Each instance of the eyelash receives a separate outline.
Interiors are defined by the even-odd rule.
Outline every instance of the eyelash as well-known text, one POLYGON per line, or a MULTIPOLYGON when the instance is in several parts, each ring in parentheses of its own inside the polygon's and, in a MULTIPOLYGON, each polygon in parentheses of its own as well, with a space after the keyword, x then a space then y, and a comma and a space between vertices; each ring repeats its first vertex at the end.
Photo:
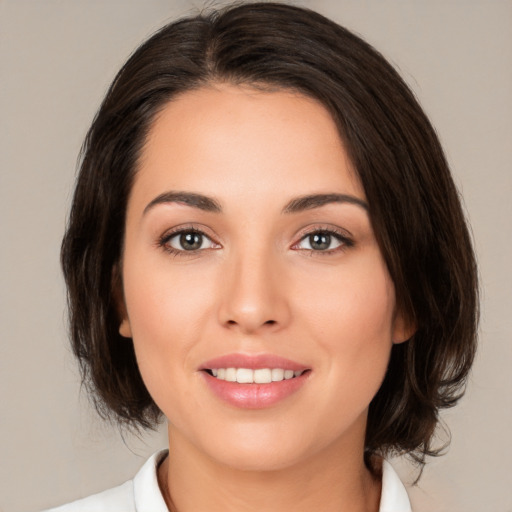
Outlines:
POLYGON ((352 238, 350 238, 346 232, 330 227, 315 227, 305 232, 294 246, 294 247, 312 235, 319 234, 327 235, 340 242, 339 246, 333 249, 325 250, 303 249, 301 250, 309 252, 311 256, 329 256, 337 254, 346 250, 354 246, 354 242, 352 238))
POLYGON ((210 240, 212 238, 203 231, 197 228, 190 226, 191 227, 184 226, 172 231, 164 233, 160 238, 158 242, 158 246, 162 248, 166 252, 170 254, 175 257, 184 257, 197 254, 200 251, 205 249, 198 249, 189 251, 176 249, 170 246, 169 243, 171 239, 179 235, 186 234, 198 234, 210 240))
MULTIPOLYGON (((316 227, 303 234, 298 242, 294 244, 294 247, 311 236, 317 234, 321 234, 330 236, 341 243, 337 248, 326 250, 302 249, 302 251, 309 252, 311 256, 315 255, 328 256, 342 252, 354 246, 354 241, 348 236, 346 232, 329 227, 329 228, 316 227)), ((176 236, 184 234, 197 234, 202 236, 213 242, 210 237, 203 231, 194 227, 182 227, 170 232, 167 232, 159 238, 158 245, 166 252, 176 257, 185 257, 195 255, 199 252, 206 249, 197 249, 188 251, 176 249, 169 245, 169 241, 176 236)))

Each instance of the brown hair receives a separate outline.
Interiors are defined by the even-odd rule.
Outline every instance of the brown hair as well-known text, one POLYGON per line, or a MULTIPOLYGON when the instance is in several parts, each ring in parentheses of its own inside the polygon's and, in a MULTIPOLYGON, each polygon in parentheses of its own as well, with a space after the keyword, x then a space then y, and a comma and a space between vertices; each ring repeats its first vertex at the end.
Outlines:
POLYGON ((162 415, 147 391, 139 372, 132 343, 120 337, 113 283, 122 248, 126 206, 140 152, 156 114, 177 94, 215 82, 293 89, 320 101, 331 112, 363 185, 375 234, 395 285, 398 308, 418 330, 408 342, 394 346, 385 380, 370 406, 366 438, 366 454, 409 453, 421 464, 427 455, 436 454, 432 441, 440 409, 453 406, 464 392, 464 385, 475 354, 478 311, 477 275, 474 255, 459 198, 436 134, 414 96, 391 65, 371 46, 339 25, 310 10, 277 3, 249 3, 180 20, 164 27, 136 50, 116 76, 94 120, 83 145, 79 175, 61 257, 68 293, 72 347, 80 362, 83 379, 101 415, 128 426, 151 428, 162 415))

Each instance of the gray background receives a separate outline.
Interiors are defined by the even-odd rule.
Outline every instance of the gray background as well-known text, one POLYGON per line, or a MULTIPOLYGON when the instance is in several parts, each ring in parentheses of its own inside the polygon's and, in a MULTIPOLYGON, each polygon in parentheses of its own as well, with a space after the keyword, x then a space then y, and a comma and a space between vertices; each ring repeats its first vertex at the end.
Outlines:
MULTIPOLYGON (((9 512, 36 510, 95 492, 129 479, 149 454, 166 443, 164 431, 138 438, 121 436, 94 416, 84 394, 80 395, 77 371, 66 341, 64 290, 58 262, 59 247, 71 194, 77 153, 91 119, 116 70, 140 41, 173 17, 197 11, 204 3, 180 0, 0 0, 0 250, 0 511, 9 512)), ((457 408, 443 415, 454 437, 448 455, 429 463, 418 486, 410 490, 415 512, 512 512, 512 326, 511 301, 512 188, 512 1, 503 0, 323 0, 297 3, 314 8, 365 37, 397 66, 430 116, 444 144, 472 224, 480 266, 483 301, 480 350, 467 395, 457 408)), ((409 466, 398 461, 402 476, 410 482, 414 474, 409 466)))

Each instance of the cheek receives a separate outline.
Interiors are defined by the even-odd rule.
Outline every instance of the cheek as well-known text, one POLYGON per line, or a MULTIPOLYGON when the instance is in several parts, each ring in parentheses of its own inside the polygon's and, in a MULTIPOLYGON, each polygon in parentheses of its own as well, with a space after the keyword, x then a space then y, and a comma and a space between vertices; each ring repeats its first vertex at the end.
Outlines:
POLYGON ((353 263, 342 266, 331 272, 311 276, 306 284, 308 292, 300 294, 308 299, 306 309, 310 312, 309 316, 319 329, 329 334, 326 339, 352 340, 354 344, 363 344, 372 342, 375 338, 379 340, 391 338, 395 300, 394 287, 385 265, 379 253, 375 251, 367 256, 359 258, 353 263))
MULTIPOLYGON (((193 359, 194 349, 203 334, 205 323, 211 314, 212 288, 211 280, 204 279, 204 273, 190 272, 173 272, 166 260, 153 262, 150 258, 146 258, 146 265, 137 265, 137 255, 125 262, 123 272, 125 300, 139 369, 148 390, 160 408, 167 409, 164 402, 181 397, 170 394, 164 395, 165 390, 180 384, 186 376, 195 370, 193 359)), ((188 389, 184 385, 180 389, 188 389)))
POLYGON ((141 257, 139 261, 145 261, 144 265, 137 264, 137 254, 126 262, 123 269, 124 289, 127 310, 134 338, 144 338, 146 343, 156 343, 160 341, 164 341, 166 345, 179 346, 179 340, 183 341, 192 337, 199 327, 201 317, 205 315, 208 310, 211 301, 213 284, 211 278, 205 279, 208 274, 207 268, 202 272, 195 271, 187 272, 185 266, 176 269, 165 258, 159 257, 147 258, 141 257), (170 336, 174 331, 178 336, 178 340, 173 340, 172 345, 170 336))
POLYGON ((303 304, 302 317, 309 320, 304 328, 314 340, 323 353, 329 356, 327 377, 330 381, 330 388, 346 405, 351 402, 358 403, 357 407, 366 407, 377 391, 384 377, 389 359, 392 343, 393 320, 395 305, 394 287, 386 268, 380 257, 363 258, 357 265, 349 265, 346 272, 341 268, 330 274, 329 279, 317 279, 316 284, 310 283, 308 298, 303 304))

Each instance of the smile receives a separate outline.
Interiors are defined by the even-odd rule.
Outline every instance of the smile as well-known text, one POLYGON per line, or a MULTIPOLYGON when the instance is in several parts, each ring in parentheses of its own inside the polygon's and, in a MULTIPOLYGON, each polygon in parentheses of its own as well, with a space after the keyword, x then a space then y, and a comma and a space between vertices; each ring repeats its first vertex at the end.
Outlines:
POLYGON ((212 359, 203 363, 198 369, 203 376, 207 389, 218 399, 236 408, 243 409, 263 409, 276 406, 298 392, 307 385, 312 373, 312 368, 298 362, 273 354, 253 354, 233 353, 212 359))
POLYGON ((242 368, 231 368, 215 368, 207 371, 215 378, 229 382, 236 382, 242 384, 268 384, 272 382, 278 382, 291 379, 298 377, 304 373, 304 370, 296 370, 298 371, 280 368, 262 368, 258 369, 242 368))

